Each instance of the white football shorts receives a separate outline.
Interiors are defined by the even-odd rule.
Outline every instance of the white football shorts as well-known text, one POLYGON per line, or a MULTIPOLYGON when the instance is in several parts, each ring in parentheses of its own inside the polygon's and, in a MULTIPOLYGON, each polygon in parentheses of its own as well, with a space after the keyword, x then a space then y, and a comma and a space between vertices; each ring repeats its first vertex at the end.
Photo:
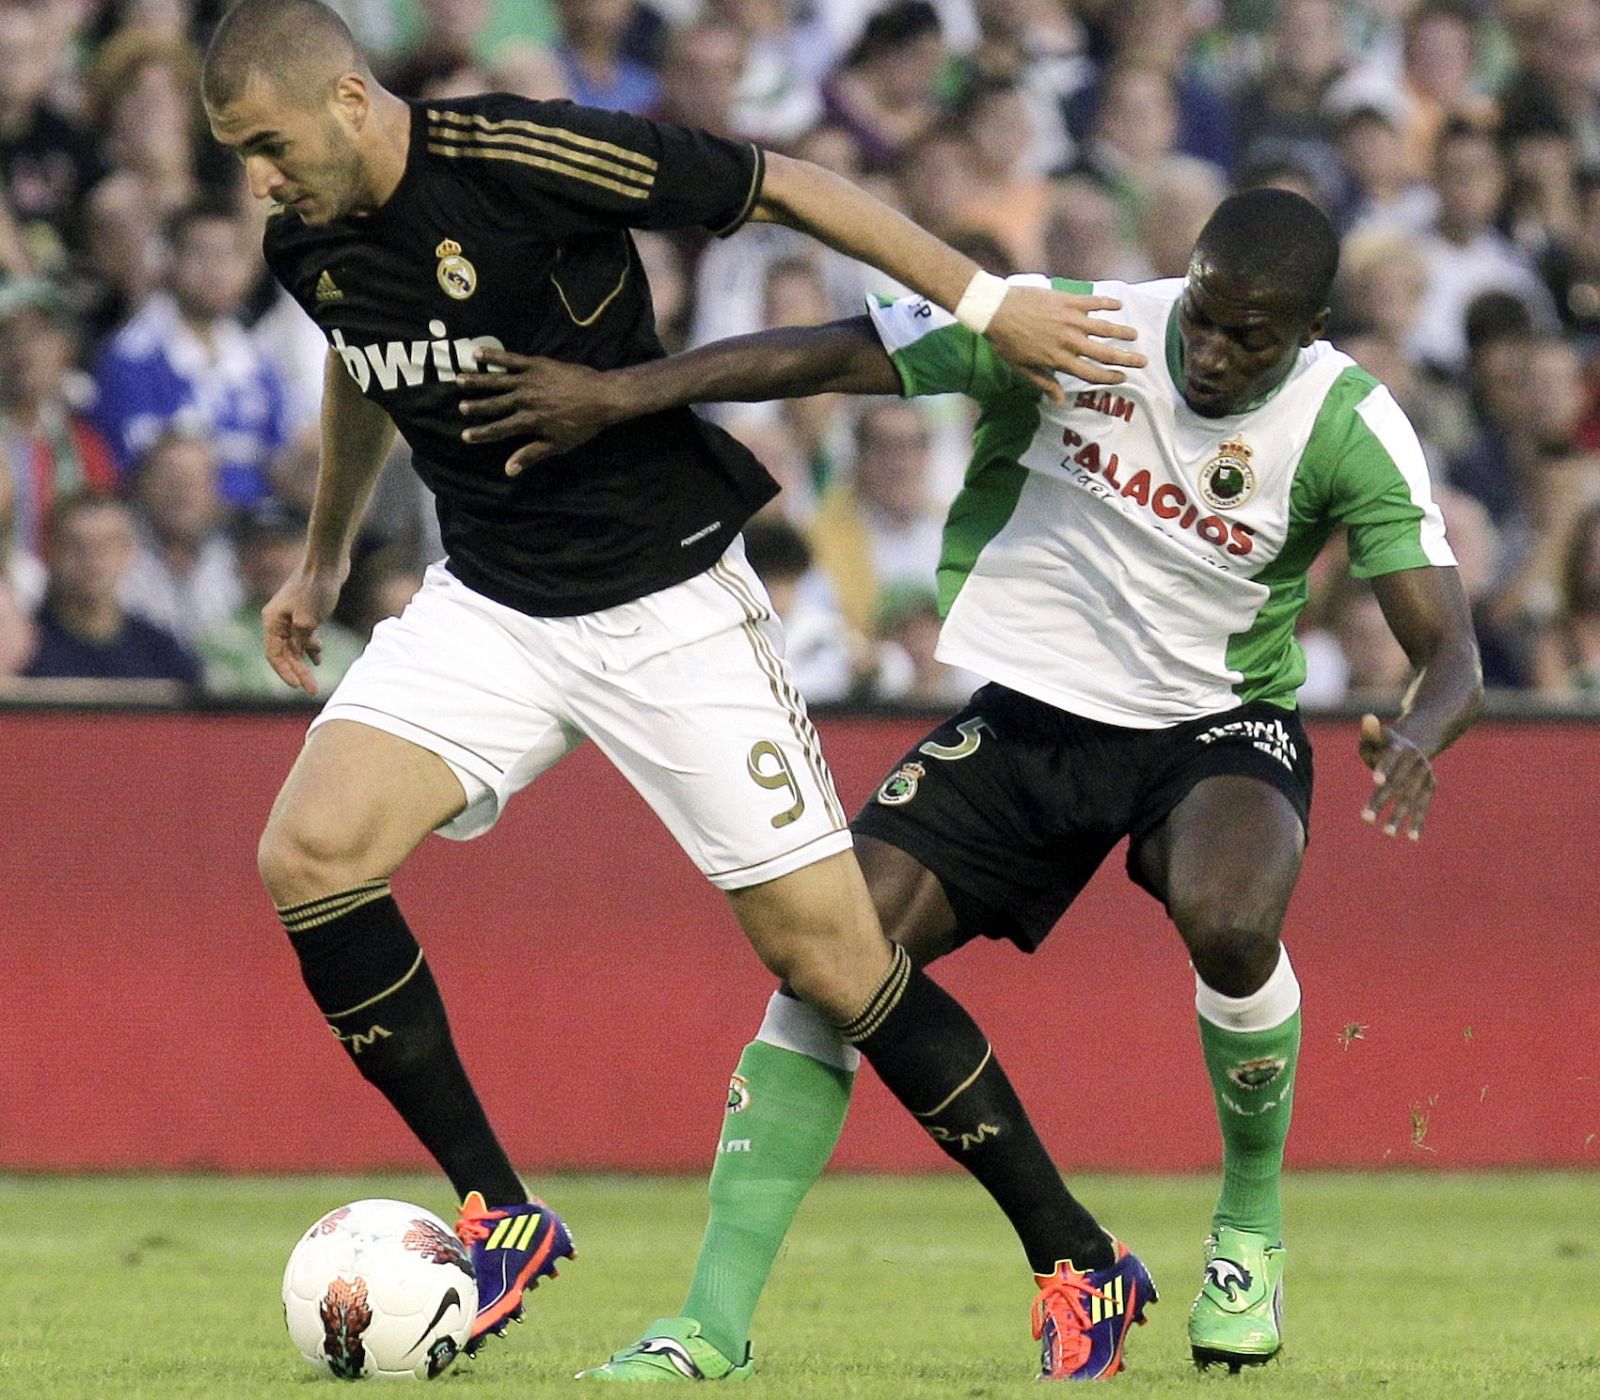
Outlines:
POLYGON ((813 725, 783 661, 781 625, 737 538, 721 560, 702 575, 632 602, 577 617, 534 618, 478 594, 437 563, 400 617, 384 620, 309 729, 335 719, 355 721, 405 739, 443 758, 463 785, 467 804, 438 834, 465 841, 492 828, 509 798, 591 738, 655 811, 703 874, 727 891, 768 881, 850 847, 851 836, 813 725))

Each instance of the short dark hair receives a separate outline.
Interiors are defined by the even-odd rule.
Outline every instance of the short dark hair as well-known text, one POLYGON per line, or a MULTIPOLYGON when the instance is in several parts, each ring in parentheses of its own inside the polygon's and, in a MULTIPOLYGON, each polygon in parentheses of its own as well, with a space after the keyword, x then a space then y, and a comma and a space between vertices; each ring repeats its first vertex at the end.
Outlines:
POLYGON ((1241 282, 1267 292, 1308 322, 1327 306, 1339 263, 1339 241, 1332 224, 1322 210, 1301 195, 1280 188, 1264 187, 1242 191, 1226 197, 1207 221, 1196 242, 1196 253, 1241 282))
POLYGON ((206 105, 217 111, 240 97, 253 75, 288 80, 287 86, 309 99, 318 95, 300 91, 306 80, 335 66, 364 73, 369 72, 347 24, 336 12, 318 0, 241 0, 220 19, 206 52, 202 75, 202 94, 206 105))

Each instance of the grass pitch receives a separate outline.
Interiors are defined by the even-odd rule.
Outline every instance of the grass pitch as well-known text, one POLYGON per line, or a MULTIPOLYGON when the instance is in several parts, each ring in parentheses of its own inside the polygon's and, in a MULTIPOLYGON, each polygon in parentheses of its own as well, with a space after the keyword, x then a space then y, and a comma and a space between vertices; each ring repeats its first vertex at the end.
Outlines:
MULTIPOLYGON (((1209 1179, 1091 1179, 1076 1184, 1100 1217, 1120 1229, 1151 1267, 1164 1298, 1127 1347, 1132 1370, 1112 1382, 1116 1396, 1271 1397, 1276 1400, 1380 1396, 1401 1400, 1600 1397, 1600 1175, 1292 1177, 1286 1351, 1280 1362, 1231 1377, 1191 1369, 1184 1328, 1213 1188, 1209 1179)), ((332 1206, 364 1195, 393 1195, 450 1214, 451 1203, 437 1178, 237 1179, 161 1178, 1 1179, 0 1395, 23 1397, 314 1397, 343 1393, 313 1375, 287 1344, 277 1299, 281 1267, 299 1231, 332 1206)), ((965 1178, 829 1178, 808 1199, 755 1322, 760 1375, 737 1394, 810 1400, 1033 1396, 1036 1355, 1027 1331, 1031 1282, 1002 1218, 965 1178)), ((582 1256, 532 1297, 529 1322, 435 1384, 463 1400, 585 1395, 570 1379, 679 1304, 704 1218, 701 1181, 572 1177, 539 1182, 573 1226, 582 1256)))

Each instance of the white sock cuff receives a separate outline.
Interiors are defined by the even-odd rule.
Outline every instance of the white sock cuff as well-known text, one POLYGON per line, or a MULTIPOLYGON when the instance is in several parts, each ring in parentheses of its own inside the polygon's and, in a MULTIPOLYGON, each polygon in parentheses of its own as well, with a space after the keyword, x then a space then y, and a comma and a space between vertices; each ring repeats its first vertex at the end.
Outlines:
POLYGON ((1202 1018, 1223 1029, 1236 1032, 1258 1032, 1272 1029, 1283 1024, 1300 1008, 1301 992, 1286 949, 1280 947, 1280 957, 1276 967, 1262 987, 1247 996, 1239 998, 1226 996, 1207 986, 1196 973, 1195 1009, 1202 1018))
POLYGON ((822 1015, 807 1003, 775 991, 770 998, 764 1018, 755 1039, 803 1055, 848 1073, 856 1073, 861 1061, 860 1052, 843 1041, 838 1032, 822 1015))

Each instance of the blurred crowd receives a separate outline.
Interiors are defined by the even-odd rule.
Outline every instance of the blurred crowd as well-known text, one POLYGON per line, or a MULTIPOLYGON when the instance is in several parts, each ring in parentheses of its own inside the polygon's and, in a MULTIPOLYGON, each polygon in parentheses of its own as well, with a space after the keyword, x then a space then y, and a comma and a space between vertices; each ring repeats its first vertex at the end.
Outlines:
MULTIPOLYGON (((1198 228, 1230 188, 1287 185, 1321 204, 1342 231, 1343 255, 1330 338, 1390 387, 1417 426, 1477 617, 1489 683, 1568 703, 1600 703, 1600 0, 480 0, 335 0, 387 85, 404 96, 446 96, 497 89, 613 107, 757 140, 860 181, 995 272, 1040 271, 1091 279, 1182 276, 1198 228)), ((260 657, 258 610, 293 569, 314 484, 324 343, 306 316, 267 279, 258 248, 264 209, 249 200, 237 165, 209 140, 198 98, 199 55, 223 4, 198 0, 8 0, 0 5, 0 676, 9 689, 130 683, 170 694, 292 699, 260 657)), ((755 450, 784 487, 746 542, 786 624, 790 657, 809 699, 950 706, 973 681, 936 663, 935 568, 944 511, 961 484, 972 418, 965 402, 823 399, 707 410, 755 450)), ((760 224, 731 237, 639 235, 668 349, 765 327, 857 314, 864 293, 894 293, 880 277, 787 229, 760 224)), ((338 679, 375 625, 401 608, 440 549, 430 504, 400 450, 385 472, 337 618, 324 630, 323 687, 338 679)), ((1369 588, 1350 581, 1337 547, 1319 564, 1305 621, 1309 706, 1396 698, 1410 677, 1369 588)))

